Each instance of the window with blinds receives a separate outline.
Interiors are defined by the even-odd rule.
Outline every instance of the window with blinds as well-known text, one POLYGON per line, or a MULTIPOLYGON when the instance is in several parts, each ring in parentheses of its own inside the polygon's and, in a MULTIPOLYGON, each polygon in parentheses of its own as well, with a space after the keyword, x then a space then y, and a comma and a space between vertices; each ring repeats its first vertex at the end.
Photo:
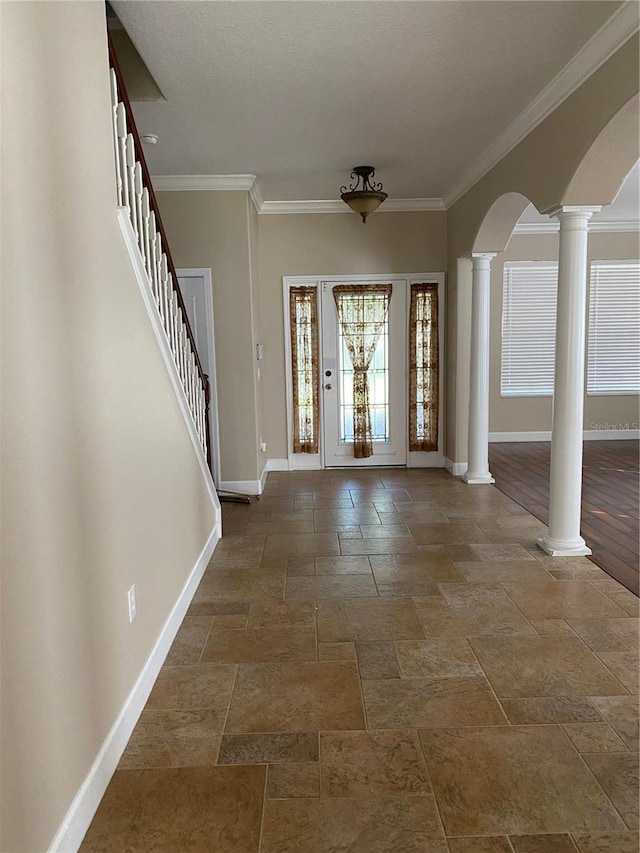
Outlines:
POLYGON ((554 383, 555 331, 558 271, 557 263, 527 261, 523 262, 505 262, 503 276, 502 344, 501 355, 501 396, 552 396, 554 383))
POLYGON ((587 388, 588 395, 631 394, 640 392, 640 261, 634 260, 592 261, 590 277, 587 388))

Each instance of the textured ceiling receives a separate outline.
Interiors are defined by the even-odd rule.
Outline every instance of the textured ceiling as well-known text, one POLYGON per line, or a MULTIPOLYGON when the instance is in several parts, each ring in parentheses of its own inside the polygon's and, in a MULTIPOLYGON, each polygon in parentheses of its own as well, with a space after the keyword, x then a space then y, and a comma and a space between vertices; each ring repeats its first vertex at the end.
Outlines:
POLYGON ((539 2, 486 2, 369 0, 271 2, 267 0, 203 2, 158 2, 115 0, 113 6, 164 95, 167 103, 141 103, 134 105, 140 132, 158 133, 160 142, 147 156, 153 174, 256 174, 265 200, 335 199, 353 164, 372 163, 392 198, 441 198, 619 7, 617 2, 546 0, 539 2))

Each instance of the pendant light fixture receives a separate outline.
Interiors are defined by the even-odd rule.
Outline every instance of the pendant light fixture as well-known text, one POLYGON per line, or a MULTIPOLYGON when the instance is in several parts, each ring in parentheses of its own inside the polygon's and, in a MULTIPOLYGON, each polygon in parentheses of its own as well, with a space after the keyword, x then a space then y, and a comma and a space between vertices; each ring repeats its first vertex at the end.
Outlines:
POLYGON ((346 185, 341 187, 341 198, 352 210, 360 215, 364 224, 370 213, 374 212, 387 197, 386 193, 382 191, 382 183, 371 181, 375 174, 374 166, 355 166, 351 174, 351 184, 347 189, 346 185))

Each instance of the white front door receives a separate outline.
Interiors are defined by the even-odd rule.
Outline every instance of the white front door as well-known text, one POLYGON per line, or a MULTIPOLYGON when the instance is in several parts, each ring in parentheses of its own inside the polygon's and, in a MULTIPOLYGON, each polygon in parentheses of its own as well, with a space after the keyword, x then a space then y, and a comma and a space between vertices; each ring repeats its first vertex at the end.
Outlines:
POLYGON ((211 269, 182 269, 177 271, 179 284, 190 326, 194 337, 199 358, 204 372, 209 378, 211 394, 209 415, 210 429, 211 452, 214 484, 219 487, 220 480, 219 431, 213 321, 211 269))
MULTIPOLYGON (((403 465, 407 464, 406 365, 407 295, 408 285, 406 280, 388 278, 383 282, 391 285, 391 295, 385 320, 381 330, 373 328, 373 324, 363 327, 363 334, 373 343, 379 330, 379 335, 367 374, 373 446, 373 454, 366 458, 354 458, 354 370, 347 343, 347 337, 340 325, 333 289, 343 283, 337 281, 321 282, 322 322, 321 387, 323 413, 324 467, 403 465)), ((344 281, 345 284, 371 289, 370 298, 379 301, 386 297, 372 289, 383 283, 382 278, 369 282, 344 281)))

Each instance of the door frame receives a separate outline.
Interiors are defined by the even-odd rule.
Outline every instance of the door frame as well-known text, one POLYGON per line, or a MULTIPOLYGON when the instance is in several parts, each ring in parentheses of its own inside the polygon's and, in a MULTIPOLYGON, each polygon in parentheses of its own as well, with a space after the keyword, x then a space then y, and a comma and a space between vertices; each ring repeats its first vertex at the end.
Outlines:
POLYGON ((286 410, 287 456, 289 470, 316 470, 325 468, 323 427, 324 417, 322 393, 319 397, 319 454, 294 454, 292 429, 293 419, 293 389, 291 367, 291 340, 289 318, 289 289, 294 286, 315 286, 317 291, 317 304, 319 325, 318 334, 320 354, 322 360, 322 335, 323 327, 321 285, 325 283, 386 283, 392 280, 406 280, 408 295, 406 309, 407 344, 405 348, 405 374, 406 400, 409 400, 408 341, 409 297, 411 284, 429 282, 438 284, 439 383, 439 413, 438 450, 431 453, 407 451, 406 467, 444 467, 444 391, 445 315, 444 306, 445 273, 397 273, 361 275, 282 276, 284 321, 286 410))
POLYGON ((213 291, 212 272, 211 268, 182 268, 176 270, 177 278, 202 278, 204 283, 205 321, 208 328, 207 343, 211 375, 209 376, 210 388, 209 425, 209 440, 211 444, 212 475, 216 488, 220 489, 221 465, 220 460, 219 415, 215 351, 215 338, 213 304, 213 291))

